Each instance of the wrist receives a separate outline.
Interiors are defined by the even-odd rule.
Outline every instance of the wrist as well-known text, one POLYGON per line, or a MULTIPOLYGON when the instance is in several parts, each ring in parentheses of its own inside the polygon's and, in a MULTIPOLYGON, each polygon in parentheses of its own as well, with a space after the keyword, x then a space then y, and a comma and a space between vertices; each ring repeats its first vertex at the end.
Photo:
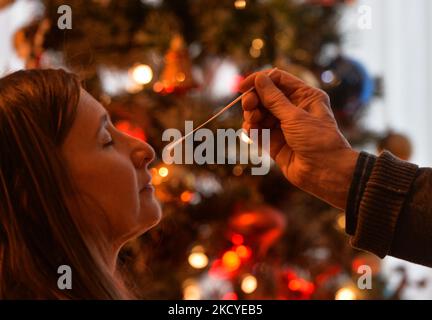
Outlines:
POLYGON ((314 174, 312 174, 312 181, 309 186, 302 189, 312 194, 333 206, 342 210, 345 210, 349 192, 355 169, 359 155, 360 153, 348 147, 337 152, 333 152, 331 157, 325 159, 315 166, 314 174))

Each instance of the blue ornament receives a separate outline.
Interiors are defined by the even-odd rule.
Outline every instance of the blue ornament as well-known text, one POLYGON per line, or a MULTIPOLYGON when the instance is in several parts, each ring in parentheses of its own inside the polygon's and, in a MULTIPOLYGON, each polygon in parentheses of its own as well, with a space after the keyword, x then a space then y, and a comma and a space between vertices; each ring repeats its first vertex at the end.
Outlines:
POLYGON ((343 56, 339 56, 328 65, 321 74, 322 89, 330 96, 332 108, 338 120, 345 122, 349 122, 355 119, 364 108, 372 99, 374 92, 375 85, 373 79, 363 65, 357 61, 343 56))

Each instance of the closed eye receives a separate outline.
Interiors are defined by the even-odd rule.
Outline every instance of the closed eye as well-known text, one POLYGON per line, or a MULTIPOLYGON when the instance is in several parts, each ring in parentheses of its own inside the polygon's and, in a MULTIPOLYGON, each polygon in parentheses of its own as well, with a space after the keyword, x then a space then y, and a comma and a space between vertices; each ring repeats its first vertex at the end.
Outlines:
POLYGON ((105 140, 104 138, 103 148, 106 148, 112 146, 114 143, 114 141, 111 134, 106 129, 107 133, 105 140))
POLYGON ((114 141, 111 139, 112 140, 108 142, 103 145, 104 148, 110 147, 110 146, 114 145, 114 141))

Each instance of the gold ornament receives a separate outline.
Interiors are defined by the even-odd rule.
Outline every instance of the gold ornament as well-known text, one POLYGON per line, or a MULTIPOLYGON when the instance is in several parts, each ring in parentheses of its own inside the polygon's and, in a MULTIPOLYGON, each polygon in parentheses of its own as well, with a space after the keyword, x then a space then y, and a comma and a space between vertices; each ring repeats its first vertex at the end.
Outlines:
POLYGON ((167 94, 172 93, 183 93, 191 89, 197 87, 192 75, 192 64, 190 60, 189 53, 186 47, 182 36, 177 34, 172 38, 169 49, 165 56, 165 66, 161 75, 160 81, 156 83, 154 87, 155 91, 167 94))

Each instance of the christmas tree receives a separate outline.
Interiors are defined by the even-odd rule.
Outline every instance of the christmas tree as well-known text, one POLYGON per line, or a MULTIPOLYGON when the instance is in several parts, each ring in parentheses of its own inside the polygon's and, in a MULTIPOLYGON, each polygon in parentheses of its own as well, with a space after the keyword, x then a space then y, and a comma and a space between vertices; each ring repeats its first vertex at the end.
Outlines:
MULTIPOLYGON (((379 276, 379 261, 373 256, 352 249, 344 229, 344 214, 293 187, 274 165, 265 176, 251 175, 251 164, 199 164, 167 165, 162 160, 161 155, 166 144, 161 138, 165 129, 176 128, 183 132, 186 120, 202 123, 237 95, 236 86, 242 78, 255 71, 274 66, 293 73, 311 85, 323 88, 331 97, 335 114, 345 134, 353 144, 360 145, 373 136, 359 127, 358 120, 373 92, 370 78, 362 67, 339 53, 331 56, 329 48, 338 48, 343 38, 337 27, 341 7, 351 5, 341 0, 181 0, 100 0, 84 1, 44 0, 46 15, 15 37, 17 50, 26 44, 33 48, 33 54, 26 56, 30 67, 65 66, 81 76, 88 91, 106 106, 117 128, 146 141, 153 146, 158 156, 152 167, 153 182, 165 215, 159 226, 124 247, 121 257, 134 279, 132 284, 139 297, 161 299, 358 299, 384 298, 383 284, 379 276), (65 4, 72 8, 73 29, 58 29, 58 7, 65 4), (370 266, 373 276, 372 290, 360 290, 357 285, 360 265, 370 266)), ((206 127, 212 130, 242 127, 241 107, 235 107, 206 127)), ((246 136, 241 143, 249 143, 246 136)))

